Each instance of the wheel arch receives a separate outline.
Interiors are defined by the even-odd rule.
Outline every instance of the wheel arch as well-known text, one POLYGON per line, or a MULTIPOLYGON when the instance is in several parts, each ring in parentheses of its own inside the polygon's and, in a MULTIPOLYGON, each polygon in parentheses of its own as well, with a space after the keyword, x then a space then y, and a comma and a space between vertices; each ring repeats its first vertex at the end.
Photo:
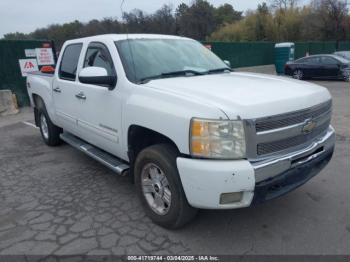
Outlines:
POLYGON ((132 125, 128 127, 127 143, 128 151, 134 151, 130 153, 134 153, 134 157, 136 157, 139 152, 141 151, 145 148, 152 145, 163 143, 169 144, 173 146, 179 153, 180 151, 175 142, 167 136, 156 131, 145 127, 140 125, 132 125))
POLYGON ((37 93, 33 92, 31 95, 31 98, 33 102, 35 119, 35 123, 38 127, 38 110, 42 109, 46 110, 47 113, 50 118, 51 121, 56 125, 57 125, 55 116, 55 112, 53 106, 50 106, 50 103, 52 103, 52 100, 48 98, 45 98, 41 95, 37 93))
MULTIPOLYGON (((150 146, 158 144, 168 144, 172 146, 181 154, 179 149, 175 142, 169 137, 154 130, 145 127, 140 125, 132 125, 128 127, 127 141, 128 155, 132 173, 133 173, 134 165, 137 155, 144 149, 150 146)), ((130 177, 134 177, 133 175, 130 177)))
POLYGON ((35 93, 32 93, 32 99, 34 107, 34 112, 35 124, 38 128, 39 126, 39 109, 41 109, 42 108, 46 110, 46 106, 43 98, 39 95, 35 93))

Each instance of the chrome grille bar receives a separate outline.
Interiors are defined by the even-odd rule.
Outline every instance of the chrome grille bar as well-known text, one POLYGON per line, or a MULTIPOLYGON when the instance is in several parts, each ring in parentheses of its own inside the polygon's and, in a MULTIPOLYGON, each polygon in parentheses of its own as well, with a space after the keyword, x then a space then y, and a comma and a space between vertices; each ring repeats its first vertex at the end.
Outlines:
POLYGON ((299 111, 281 115, 274 116, 257 120, 255 124, 256 131, 257 133, 269 130, 271 130, 288 126, 303 122, 311 118, 315 118, 331 110, 332 102, 328 100, 328 102, 318 105, 314 107, 299 111))
POLYGON ((316 139, 322 135, 327 131, 331 121, 332 105, 332 101, 330 100, 326 102, 313 107, 293 112, 257 119, 245 120, 245 124, 247 147, 247 158, 253 161, 267 158, 278 153, 289 153, 309 145, 316 139), (314 128, 309 132, 304 131, 305 126, 311 121, 315 124, 314 128))
POLYGON ((322 134, 326 132, 331 122, 327 121, 326 123, 316 128, 312 133, 308 134, 300 134, 300 135, 281 140, 276 141, 268 143, 262 143, 257 145, 257 154, 259 155, 263 155, 288 149, 289 148, 297 146, 308 142, 309 141, 311 142, 313 139, 322 134))

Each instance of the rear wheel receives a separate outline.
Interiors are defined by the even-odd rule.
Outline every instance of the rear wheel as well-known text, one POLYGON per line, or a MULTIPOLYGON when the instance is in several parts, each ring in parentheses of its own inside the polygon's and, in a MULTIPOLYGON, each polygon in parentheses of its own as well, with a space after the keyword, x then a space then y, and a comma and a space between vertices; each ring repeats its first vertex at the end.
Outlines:
POLYGON ((176 229, 186 224, 195 217, 197 210, 193 208, 188 204, 177 169, 176 163, 176 159, 179 154, 175 148, 167 144, 159 144, 147 148, 140 152, 135 162, 135 180, 138 192, 140 198, 146 213, 154 223, 166 228, 176 229))
POLYGON ((302 70, 298 69, 296 69, 293 73, 293 78, 300 80, 302 80, 304 78, 304 74, 302 70))
POLYGON ((56 146, 62 143, 59 136, 62 131, 62 129, 54 125, 51 121, 45 109, 43 108, 42 108, 38 110, 38 112, 39 126, 42 137, 45 143, 50 146, 56 146))

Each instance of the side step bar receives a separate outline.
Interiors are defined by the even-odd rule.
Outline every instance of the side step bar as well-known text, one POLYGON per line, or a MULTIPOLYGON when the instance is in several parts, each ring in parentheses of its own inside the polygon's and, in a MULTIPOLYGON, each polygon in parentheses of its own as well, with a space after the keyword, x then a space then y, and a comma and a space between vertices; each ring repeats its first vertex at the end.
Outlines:
POLYGON ((60 138, 68 144, 81 151, 112 170, 118 174, 121 175, 125 175, 126 173, 129 169, 129 165, 126 164, 116 157, 90 144, 69 133, 65 132, 60 135, 60 138))

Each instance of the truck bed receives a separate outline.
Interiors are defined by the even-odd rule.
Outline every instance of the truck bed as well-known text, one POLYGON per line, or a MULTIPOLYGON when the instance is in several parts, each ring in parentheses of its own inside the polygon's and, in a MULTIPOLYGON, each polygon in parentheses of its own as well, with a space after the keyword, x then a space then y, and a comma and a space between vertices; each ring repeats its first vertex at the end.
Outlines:
POLYGON ((29 72, 28 75, 42 76, 47 77, 52 77, 50 78, 54 77, 54 73, 43 73, 39 71, 35 71, 37 72, 29 72))

